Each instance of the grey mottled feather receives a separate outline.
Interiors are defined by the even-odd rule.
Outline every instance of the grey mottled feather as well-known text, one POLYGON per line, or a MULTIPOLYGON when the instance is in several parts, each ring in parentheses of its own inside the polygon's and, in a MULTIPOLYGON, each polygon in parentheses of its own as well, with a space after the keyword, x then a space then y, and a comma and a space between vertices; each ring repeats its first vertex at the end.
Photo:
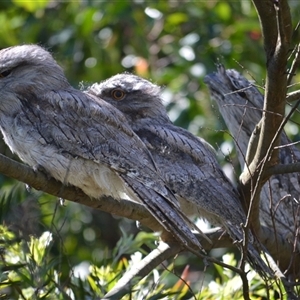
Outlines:
MULTIPOLYGON (((243 232, 240 225, 245 222, 245 215, 240 202, 238 193, 223 173, 218 163, 212 147, 203 140, 196 137, 187 131, 172 124, 168 117, 160 96, 160 89, 155 85, 137 76, 129 74, 119 74, 99 84, 92 85, 86 93, 98 96, 99 102, 103 99, 123 112, 134 130, 145 144, 151 153, 155 163, 161 171, 164 179, 168 186, 180 201, 181 209, 188 215, 197 215, 206 219, 215 224, 224 226, 235 241, 243 239, 243 232), (121 91, 125 94, 120 101, 113 95, 117 91, 121 91)), ((250 244, 249 249, 250 260, 255 261, 261 269, 266 270, 256 250, 250 244)))
MULTIPOLYGON (((249 139, 256 125, 261 120, 264 98, 257 88, 239 73, 234 70, 226 70, 221 66, 219 66, 218 72, 211 74, 206 77, 205 81, 209 88, 212 98, 217 104, 220 112, 229 130, 234 137, 238 145, 237 151, 241 167, 243 168, 245 163, 244 158, 246 155, 249 139)), ((293 243, 297 234, 297 229, 299 226, 299 214, 300 210, 299 203, 300 181, 300 173, 292 173, 288 174, 273 175, 263 187, 261 192, 260 211, 260 215, 262 223, 282 233, 293 243)), ((280 149, 279 155, 280 163, 287 164, 300 161, 300 150, 294 145, 290 145, 290 141, 284 132, 281 136, 281 144, 286 146, 280 149)))
POLYGON ((80 188, 88 195, 95 198, 108 194, 120 200, 125 195, 136 201, 142 202, 155 218, 180 241, 185 244, 200 246, 199 242, 189 228, 185 217, 178 208, 179 206, 175 197, 165 185, 148 150, 144 144, 132 130, 123 114, 105 101, 95 101, 94 97, 72 88, 65 77, 62 70, 47 51, 38 46, 32 45, 24 45, 0 50, 0 91, 1 95, 0 112, 0 127, 6 143, 23 161, 34 167, 40 166, 56 179, 66 184, 71 184, 80 188))

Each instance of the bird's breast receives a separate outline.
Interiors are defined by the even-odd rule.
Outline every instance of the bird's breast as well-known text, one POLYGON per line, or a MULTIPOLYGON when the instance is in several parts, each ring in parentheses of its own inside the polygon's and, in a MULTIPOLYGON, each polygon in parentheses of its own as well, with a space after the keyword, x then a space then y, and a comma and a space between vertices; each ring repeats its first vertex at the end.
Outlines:
POLYGON ((52 177, 66 185, 73 185, 81 189, 86 194, 93 198, 99 198, 104 195, 113 197, 116 199, 127 198, 136 201, 136 198, 123 181, 113 170, 99 162, 96 162, 79 157, 75 157, 66 152, 61 151, 53 144, 48 144, 45 140, 40 137, 39 140, 30 130, 20 129, 16 130, 11 135, 9 130, 5 130, 1 128, 6 143, 14 154, 15 152, 22 161, 35 168, 44 170, 52 177))

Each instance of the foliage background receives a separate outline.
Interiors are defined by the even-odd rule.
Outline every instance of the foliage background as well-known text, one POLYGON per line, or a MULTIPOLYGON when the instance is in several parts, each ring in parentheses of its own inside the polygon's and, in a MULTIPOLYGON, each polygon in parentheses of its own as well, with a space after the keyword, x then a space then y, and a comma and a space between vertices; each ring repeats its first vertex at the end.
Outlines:
MULTIPOLYGON (((220 61, 228 68, 235 68, 262 85, 265 74, 265 61, 259 24, 256 13, 250 1, 183 1, 162 0, 154 1, 70 1, 62 2, 54 0, 24 1, 0 1, 0 21, 1 27, 0 44, 1 48, 20 44, 37 43, 49 49, 60 64, 64 67, 66 75, 72 85, 83 88, 94 82, 103 80, 117 73, 127 71, 143 76, 164 87, 163 97, 171 118, 175 123, 206 139, 214 146, 225 169, 233 179, 240 174, 232 172, 232 164, 238 170, 230 136, 224 131, 225 127, 218 113, 209 99, 208 93, 203 81, 203 77, 216 69, 215 64, 220 61)), ((7 225, 23 240, 30 241, 32 235, 39 236, 45 231, 49 230, 54 234, 49 253, 59 267, 61 280, 67 282, 72 268, 84 262, 99 264, 112 261, 116 253, 111 251, 116 245, 121 236, 135 234, 140 232, 132 222, 124 220, 68 202, 61 206, 58 200, 48 195, 26 190, 24 185, 0 175, 1 222, 7 225)), ((185 253, 175 260, 176 269, 180 275, 188 262, 193 264, 188 273, 188 280, 198 289, 202 288, 199 282, 204 266, 185 253)), ((129 250, 123 245, 123 251, 117 258, 125 257, 127 252, 135 252, 145 240, 148 244, 143 246, 143 250, 153 247, 153 240, 148 236, 140 238, 139 242, 129 250)), ((298 1, 289 1, 294 21, 300 14, 300 6, 298 1)), ((295 138, 299 136, 297 125, 290 123, 287 129, 295 138)), ((218 274, 212 267, 206 271, 206 281, 218 274)), ((1 142, 1 151, 11 156, 5 145, 1 142)), ((214 251, 216 256, 222 255, 223 251, 214 251)), ((177 278, 172 278, 168 281, 176 282, 177 278)), ((299 33, 293 37, 299 39, 299 33)))

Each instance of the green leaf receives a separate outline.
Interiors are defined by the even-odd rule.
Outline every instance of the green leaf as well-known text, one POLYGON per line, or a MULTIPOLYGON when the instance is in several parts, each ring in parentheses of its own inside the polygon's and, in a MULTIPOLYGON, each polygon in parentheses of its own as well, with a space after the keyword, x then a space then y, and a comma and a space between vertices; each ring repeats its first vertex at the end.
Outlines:
POLYGON ((45 231, 40 237, 41 238, 36 238, 32 236, 30 241, 29 246, 30 252, 33 258, 33 260, 38 264, 36 265, 41 265, 44 259, 47 248, 51 242, 52 240, 52 235, 49 231, 45 231))
POLYGON ((37 0, 33 1, 27 0, 29 1, 17 0, 13 0, 13 3, 16 5, 21 7, 30 12, 34 12, 39 10, 42 9, 46 8, 46 7, 48 4, 49 0, 37 0))
POLYGON ((167 25, 178 25, 187 21, 188 17, 187 14, 182 13, 178 12, 172 14, 167 17, 167 23, 170 23, 167 25))
POLYGON ((231 20, 230 19, 232 15, 232 11, 231 8, 228 3, 224 2, 219 2, 214 9, 214 13, 215 12, 217 13, 219 18, 225 21, 231 20))

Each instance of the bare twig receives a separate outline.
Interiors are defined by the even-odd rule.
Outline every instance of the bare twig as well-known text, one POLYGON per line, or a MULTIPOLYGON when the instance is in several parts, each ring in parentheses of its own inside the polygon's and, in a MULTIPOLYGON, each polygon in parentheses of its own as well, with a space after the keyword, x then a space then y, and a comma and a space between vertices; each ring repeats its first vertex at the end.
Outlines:
POLYGON ((295 48, 293 52, 295 56, 293 60, 292 64, 289 70, 288 75, 287 84, 290 85, 294 76, 295 76, 297 68, 299 67, 300 61, 300 42, 295 48))
POLYGON ((298 90, 293 92, 292 92, 288 94, 287 93, 286 101, 289 102, 298 101, 300 98, 300 90, 298 90))
POLYGON ((171 248, 167 243, 160 242, 158 247, 145 257, 139 264, 135 264, 132 268, 128 270, 113 288, 113 289, 106 294, 103 299, 120 299, 126 294, 131 292, 134 284, 138 278, 142 278, 149 274, 151 271, 165 260, 174 256, 183 250, 179 244, 173 244, 171 248))

